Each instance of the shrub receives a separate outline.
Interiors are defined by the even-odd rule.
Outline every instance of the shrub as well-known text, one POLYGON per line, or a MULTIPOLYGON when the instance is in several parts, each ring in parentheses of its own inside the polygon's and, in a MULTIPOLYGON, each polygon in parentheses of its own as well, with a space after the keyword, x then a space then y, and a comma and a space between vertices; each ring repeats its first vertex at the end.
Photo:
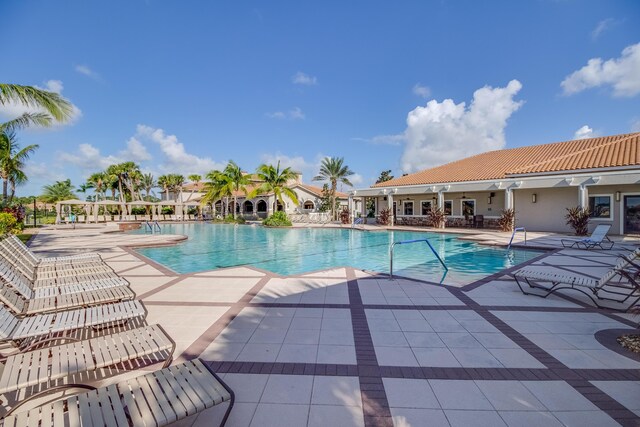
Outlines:
POLYGON ((342 224, 349 224, 350 222, 350 213, 348 209, 349 208, 344 207, 340 213, 340 219, 342 224))
POLYGON ((501 231, 508 232, 513 231, 515 224, 515 213, 514 209, 505 209, 507 210, 502 210, 502 214, 498 221, 498 225, 501 231))
POLYGON ((433 207, 428 214, 428 220, 431 226, 435 228, 445 228, 446 217, 443 209, 437 207, 433 207))
POLYGON ((174 210, 173 207, 165 206, 161 208, 163 209, 162 210, 161 213, 165 215, 170 215, 174 214, 174 210))
POLYGON ((391 212, 388 208, 381 210, 378 216, 377 222, 381 225, 389 225, 389 221, 391 212))
POLYGON ((234 223, 243 224, 246 222, 244 218, 240 216, 238 216, 235 218, 234 219, 233 215, 228 215, 224 218, 224 222, 227 223, 234 223))
POLYGON ((131 214, 134 215, 145 215, 146 213, 146 209, 143 207, 132 207, 131 210, 131 214))
POLYGON ((274 213, 263 221, 263 225, 268 226, 275 226, 280 227, 287 226, 291 226, 292 224, 285 212, 279 211, 274 213))
POLYGON ((568 213, 565 216, 567 226, 568 225, 572 228, 577 236, 584 236, 588 234, 588 225, 590 214, 589 208, 573 207, 575 208, 567 208, 568 213))
POLYGON ((8 233, 16 234, 15 233, 20 231, 16 218, 13 214, 5 212, 0 212, 0 236, 8 233))

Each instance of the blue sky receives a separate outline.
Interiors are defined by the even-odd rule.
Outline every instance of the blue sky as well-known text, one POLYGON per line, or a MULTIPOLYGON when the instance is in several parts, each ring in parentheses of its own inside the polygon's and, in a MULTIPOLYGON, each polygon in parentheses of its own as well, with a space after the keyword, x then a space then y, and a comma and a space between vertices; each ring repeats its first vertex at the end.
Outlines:
MULTIPOLYGON (((250 172, 262 162, 280 161, 302 171, 309 183, 322 156, 342 156, 356 174, 353 180, 358 188, 372 184, 383 169, 392 169, 395 176, 487 150, 567 140, 582 136, 626 133, 640 128, 640 3, 636 1, 402 1, 304 2, 108 1, 7 1, 1 3, 3 54, 0 81, 33 85, 59 91, 77 107, 74 122, 49 129, 21 131, 20 144, 41 144, 27 166, 30 182, 18 190, 20 195, 39 194, 42 184, 69 177, 75 185, 110 162, 132 160, 157 176, 163 173, 203 173, 232 159, 250 172)), ((0 121, 22 111, 17 105, 0 107, 0 121)))

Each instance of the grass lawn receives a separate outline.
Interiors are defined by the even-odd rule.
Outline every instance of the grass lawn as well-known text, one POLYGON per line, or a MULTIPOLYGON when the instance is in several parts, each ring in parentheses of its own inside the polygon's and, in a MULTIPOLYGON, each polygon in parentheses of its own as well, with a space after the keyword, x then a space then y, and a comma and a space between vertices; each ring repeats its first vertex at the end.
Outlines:
POLYGON ((17 234, 16 236, 24 243, 26 244, 28 240, 32 237, 33 234, 17 234))

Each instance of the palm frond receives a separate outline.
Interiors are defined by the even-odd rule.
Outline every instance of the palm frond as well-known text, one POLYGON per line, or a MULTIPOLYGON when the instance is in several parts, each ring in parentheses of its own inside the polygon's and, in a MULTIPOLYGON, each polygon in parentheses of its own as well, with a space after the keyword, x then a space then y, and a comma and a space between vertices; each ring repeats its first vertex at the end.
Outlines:
POLYGON ((60 122, 64 122, 72 117, 73 107, 71 103, 59 94, 28 86, 13 84, 0 83, 0 104, 5 104, 12 101, 21 103, 23 105, 36 108, 41 107, 56 120, 60 122))

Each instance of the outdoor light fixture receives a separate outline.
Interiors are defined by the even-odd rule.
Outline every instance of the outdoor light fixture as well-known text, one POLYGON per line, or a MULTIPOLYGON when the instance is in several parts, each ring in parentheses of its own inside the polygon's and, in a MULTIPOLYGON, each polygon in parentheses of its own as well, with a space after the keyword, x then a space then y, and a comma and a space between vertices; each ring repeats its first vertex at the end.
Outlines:
POLYGON ((538 194, 534 193, 532 195, 532 203, 536 203, 537 201, 537 195, 538 194))
POLYGON ((618 203, 620 200, 621 195, 620 191, 616 191, 615 195, 615 199, 618 203))
POLYGON ((490 195, 487 200, 487 203, 490 204, 492 203, 492 199, 490 195))

